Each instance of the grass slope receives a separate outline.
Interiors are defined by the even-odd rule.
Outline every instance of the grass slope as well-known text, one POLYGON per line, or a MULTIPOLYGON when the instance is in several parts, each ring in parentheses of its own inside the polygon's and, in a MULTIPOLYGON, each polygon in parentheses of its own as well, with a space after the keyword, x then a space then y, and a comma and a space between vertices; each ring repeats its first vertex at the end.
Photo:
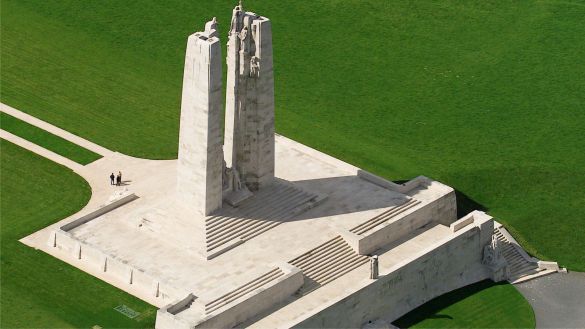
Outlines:
POLYGON ((445 294, 430 301, 410 312, 393 323, 401 328, 535 328, 535 317, 530 305, 522 295, 510 284, 495 284, 489 279, 445 294))
MULTIPOLYGON (((247 0, 244 6, 272 18, 275 62, 276 123, 278 132, 392 180, 405 179, 424 174, 454 187, 484 207, 506 225, 530 253, 545 259, 553 259, 574 270, 585 271, 585 229, 585 177, 582 173, 585 160, 585 110, 585 41, 585 4, 574 1, 537 0, 471 1, 380 1, 376 0, 274 1, 247 0)), ((172 158, 176 156, 182 72, 186 35, 203 28, 204 21, 217 15, 224 44, 233 1, 185 1, 179 0, 139 2, 4 0, 2 11, 2 101, 107 147, 139 157, 172 158)))
POLYGON ((44 130, 13 117, 3 112, 0 115, 0 128, 13 134, 23 138, 29 141, 83 165, 88 164, 100 158, 100 155, 86 149, 68 141, 58 136, 52 134, 44 130))
POLYGON ((1 227, 1 292, 0 328, 89 328, 95 325, 110 328, 154 328, 155 308, 118 289, 42 252, 31 248, 19 242, 19 239, 81 209, 89 200, 91 193, 90 187, 83 179, 66 168, 34 154, 4 140, 1 140, 1 227), (142 313, 139 317, 132 320, 112 309, 122 303, 142 313))

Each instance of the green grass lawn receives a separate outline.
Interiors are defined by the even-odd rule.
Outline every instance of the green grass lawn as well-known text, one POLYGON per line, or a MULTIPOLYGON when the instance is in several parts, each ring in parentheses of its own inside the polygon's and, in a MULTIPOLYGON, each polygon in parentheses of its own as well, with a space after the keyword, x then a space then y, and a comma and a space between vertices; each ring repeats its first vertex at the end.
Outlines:
POLYGON ((83 165, 90 163, 100 158, 100 155, 68 141, 58 136, 52 134, 44 130, 13 117, 3 112, 0 115, 0 128, 13 134, 23 138, 29 141, 83 165))
MULTIPOLYGON (((471 1, 386 1, 372 0, 274 1, 246 0, 244 6, 273 19, 277 132, 392 180, 409 179, 422 173, 456 188, 502 221, 529 252, 540 258, 555 260, 570 269, 585 271, 585 174, 585 108, 585 3, 577 1, 535 0, 471 1)), ((138 157, 176 158, 183 61, 187 34, 203 28, 205 21, 217 15, 224 44, 234 1, 154 1, 142 2, 5 0, 2 4, 2 88, 1 101, 109 148, 138 157)))
POLYGON ((535 328, 535 318, 531 306, 519 292, 510 284, 495 284, 490 280, 486 280, 448 293, 428 302, 395 321, 394 325, 404 328, 535 328))
POLYGON ((1 140, 1 221, 1 267, 0 328, 90 328, 96 324, 106 328, 153 328, 156 308, 51 256, 22 244, 18 240, 81 209, 89 200, 91 193, 89 185, 80 177, 70 170, 8 142, 1 140), (125 305, 143 314, 132 320, 114 310, 117 305, 125 305))

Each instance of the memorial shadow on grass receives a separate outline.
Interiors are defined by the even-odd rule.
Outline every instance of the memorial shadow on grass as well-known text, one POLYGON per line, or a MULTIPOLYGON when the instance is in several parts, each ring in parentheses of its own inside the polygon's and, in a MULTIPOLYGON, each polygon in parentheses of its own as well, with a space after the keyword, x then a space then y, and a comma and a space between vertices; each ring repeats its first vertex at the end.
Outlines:
POLYGON ((534 315, 530 306, 523 296, 509 283, 496 283, 490 280, 484 280, 447 293, 432 300, 415 309, 393 322, 394 325, 403 328, 417 327, 423 328, 535 328, 534 315), (486 317, 485 314, 492 314, 486 317))

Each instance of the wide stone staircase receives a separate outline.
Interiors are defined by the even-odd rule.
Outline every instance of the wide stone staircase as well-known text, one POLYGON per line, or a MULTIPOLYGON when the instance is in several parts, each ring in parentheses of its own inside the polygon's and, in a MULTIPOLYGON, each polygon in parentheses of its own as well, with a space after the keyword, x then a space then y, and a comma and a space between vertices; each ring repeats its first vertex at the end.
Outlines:
POLYGON ((205 304, 205 313, 209 314, 225 306, 243 296, 251 292, 284 275, 284 272, 280 268, 276 268, 239 287, 205 304))
POLYGON ((539 260, 530 256, 524 251, 502 225, 496 225, 494 232, 502 248, 501 254, 508 263, 510 274, 508 281, 513 284, 522 282, 558 271, 558 265, 550 267, 550 268, 539 266, 539 260))
POLYGON ((305 278, 305 282, 299 293, 305 294, 340 277, 345 274, 369 261, 369 257, 357 254, 343 239, 340 235, 307 252, 290 261, 288 263, 302 270, 305 278))
POLYGON ((289 183, 277 182, 263 190, 241 204, 237 208, 225 207, 216 215, 207 217, 205 226, 206 234, 206 245, 208 254, 217 253, 231 244, 238 243, 248 240, 272 228, 285 222, 300 213, 315 206, 321 199, 316 195, 302 190, 289 183))
POLYGON ((350 232, 361 235, 383 223, 420 204, 421 202, 415 199, 409 199, 408 201, 399 206, 393 207, 378 215, 358 225, 350 230, 350 232))

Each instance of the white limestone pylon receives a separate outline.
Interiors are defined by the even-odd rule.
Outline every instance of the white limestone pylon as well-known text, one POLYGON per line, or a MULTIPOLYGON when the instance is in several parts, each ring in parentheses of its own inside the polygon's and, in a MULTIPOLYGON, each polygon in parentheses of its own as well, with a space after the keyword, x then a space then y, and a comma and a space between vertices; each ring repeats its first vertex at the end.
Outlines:
POLYGON ((245 12, 240 3, 233 11, 228 43, 227 65, 228 69, 226 99, 225 138, 224 144, 226 166, 238 172, 242 181, 250 190, 255 191, 273 182, 274 174, 274 89, 271 24, 269 19, 250 12, 245 12))
POLYGON ((222 77, 221 48, 217 34, 217 23, 215 18, 206 24, 205 31, 192 34, 188 39, 185 62, 181 109, 178 163, 177 193, 188 207, 204 215, 208 215, 222 206, 222 178, 223 158, 221 128, 221 118, 223 102, 222 97, 222 77))

